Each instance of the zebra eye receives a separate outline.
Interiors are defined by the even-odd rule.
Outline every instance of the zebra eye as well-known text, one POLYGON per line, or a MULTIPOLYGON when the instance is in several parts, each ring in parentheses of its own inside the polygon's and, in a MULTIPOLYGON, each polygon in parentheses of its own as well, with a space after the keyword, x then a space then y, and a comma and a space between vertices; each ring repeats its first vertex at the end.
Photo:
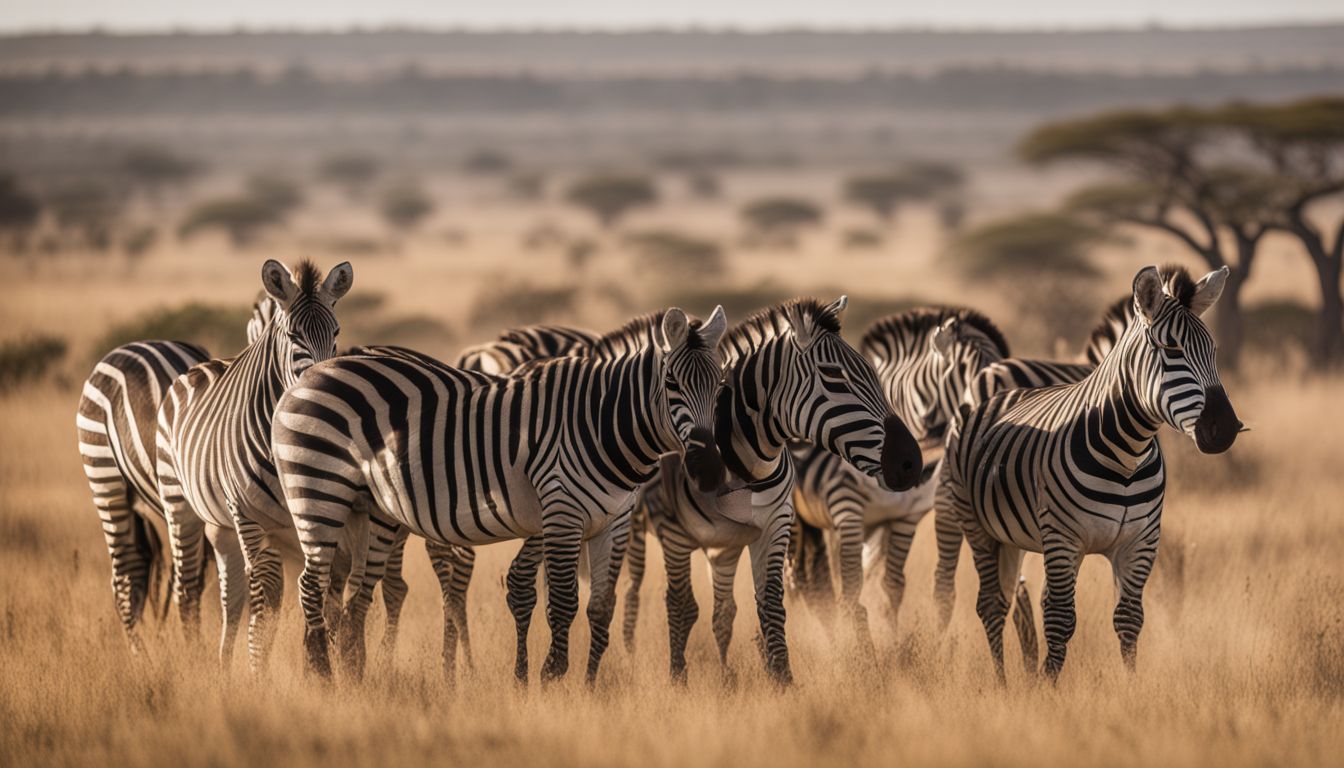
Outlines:
POLYGON ((1181 347, 1177 344, 1173 343, 1164 343, 1154 332, 1150 331, 1148 335, 1152 344, 1158 348, 1170 352, 1180 351, 1181 347))
POLYGON ((842 381, 848 381, 849 377, 847 371, 840 366, 829 364, 821 364, 817 366, 821 375, 826 378, 842 381))

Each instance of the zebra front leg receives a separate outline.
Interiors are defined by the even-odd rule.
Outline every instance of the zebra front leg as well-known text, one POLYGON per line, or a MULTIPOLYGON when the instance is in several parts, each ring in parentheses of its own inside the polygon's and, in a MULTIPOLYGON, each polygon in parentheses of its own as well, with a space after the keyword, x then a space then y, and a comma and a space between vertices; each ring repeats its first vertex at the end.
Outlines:
POLYGON ((963 524, 960 518, 962 512, 955 507, 950 500, 945 501, 941 495, 943 491, 940 483, 939 498, 935 507, 934 520, 938 557, 935 574, 934 595, 941 629, 945 631, 950 623, 955 602, 955 588, 956 573, 963 542, 963 524))
POLYGON ((731 642, 736 612, 736 604, 733 592, 735 578, 743 547, 730 547, 725 549, 708 551, 708 556, 711 582, 713 587, 712 627, 719 652, 722 669, 726 679, 733 680, 734 674, 728 660, 728 653, 731 642))
POLYGON ((772 515, 763 533, 750 544, 751 561, 754 580, 758 619, 761 631, 762 645, 767 671, 777 684, 786 685, 793 682, 785 633, 784 570, 789 543, 790 523, 793 513, 792 509, 785 506, 780 514, 772 515))
POLYGON ((630 579, 625 595, 624 603, 622 632, 624 646, 628 654, 634 654, 637 623, 640 604, 640 594, 646 566, 647 527, 648 523, 647 513, 641 505, 632 516, 627 557, 630 579))
POLYGON ((1044 632, 1047 648, 1043 671, 1052 682, 1056 682, 1066 657, 1067 645, 1076 628, 1075 601, 1076 579, 1082 556, 1077 544, 1050 530, 1045 530, 1042 543, 1045 554, 1046 588, 1042 606, 1044 632))
POLYGON ((1144 622, 1143 591, 1157 555, 1158 537, 1155 530, 1151 537, 1110 556, 1118 598, 1113 617, 1113 625, 1120 642, 1121 655, 1128 669, 1135 673, 1137 668, 1137 642, 1144 622))
POLYGON ((222 613, 219 655, 221 666, 226 669, 230 667, 239 629, 242 623, 244 609, 247 603, 248 585, 246 563, 237 534, 233 530, 208 523, 205 527, 205 534, 214 551, 218 574, 222 613))
POLYGON ((888 602, 889 620, 893 638, 898 630, 899 613, 903 600, 906 580, 904 569, 917 527, 917 520, 901 519, 887 523, 886 549, 882 583, 888 602))
POLYGON ((1030 674, 1036 673, 1039 657, 1038 639, 1035 623, 1035 617, 1030 594, 1024 577, 1020 576, 1013 601, 1012 619, 1017 632, 1025 670, 1030 674))
POLYGON ((687 677, 685 651, 689 634, 698 617, 698 606, 694 597, 690 570, 692 553, 697 547, 683 531, 664 524, 658 531, 663 550, 667 577, 666 603, 668 619, 670 676, 674 682, 684 683, 687 677))
POLYGON ((591 587, 587 610, 590 629, 590 650, 585 680, 591 685, 595 682, 601 659, 609 642, 609 629, 615 611, 616 587, 630 533, 630 511, 627 509, 613 517, 602 530, 586 542, 591 580, 591 587))
MULTIPOLYGON (((353 512, 347 520, 345 546, 352 550, 364 548, 363 565, 354 581, 355 589, 345 607, 339 639, 340 654, 342 662, 353 679, 362 680, 366 658, 366 622, 368 610, 372 602, 374 590, 383 578, 391 546, 395 541, 399 526, 361 512, 353 512)), ((351 551, 354 559, 359 560, 358 553, 351 551)))
MULTIPOLYGON (((427 553, 441 589, 443 613, 443 639, 441 656, 445 677, 450 680, 454 678, 458 643, 462 643, 467 662, 470 667, 470 653, 465 610, 466 591, 474 561, 474 552, 471 548, 433 542, 427 542, 427 553)), ((531 578, 533 587, 531 601, 535 603, 535 565, 533 565, 531 578)), ((510 585, 510 607, 514 607, 514 590, 510 585)), ((526 629, 523 633, 524 671, 526 666, 525 651, 526 629)), ((528 623, 532 608, 527 607, 528 623)), ((515 567, 523 568, 515 558, 515 567)), ((510 568, 510 575, 514 573, 514 567, 510 568)))
MULTIPOLYGON (((229 509, 245 560, 249 589, 249 624, 248 629, 249 663, 254 674, 264 670, 274 635, 276 614, 283 598, 283 562, 278 550, 268 544, 264 528, 257 522, 245 517, 234 502, 229 502, 229 509)), ((329 582, 329 571, 323 585, 324 589, 329 582)))
POLYGON ((333 498, 318 499, 297 495, 289 495, 287 500, 296 528, 304 560, 304 567, 298 579, 299 596, 305 622, 304 648, 305 654, 305 670, 326 679, 331 677, 330 644, 324 605, 331 578, 331 571, 346 522, 350 518, 352 498, 344 500, 333 498))
POLYGON ((173 594, 186 635, 190 641, 199 637, 200 601, 204 586, 205 558, 205 524, 190 507, 177 480, 173 464, 167 460, 161 448, 157 466, 158 476, 158 488, 168 530, 169 544, 173 567, 173 594))
POLYGON ((861 654, 870 662, 876 660, 876 653, 867 619, 867 612, 861 601, 864 580, 863 571, 863 556, 864 534, 861 507, 837 501, 831 507, 838 553, 840 582, 840 604, 852 627, 854 639, 861 654))
MULTIPOLYGON (((526 684, 529 670, 527 640, 532 616, 537 598, 537 575, 544 552, 543 536, 534 536, 525 540, 522 547, 510 565, 507 578, 507 603, 515 621, 516 631, 516 651, 515 676, 519 682, 526 684)), ((445 637, 450 630, 445 621, 445 637)))
POLYGON ((569 662, 568 653, 569 632, 578 608, 578 586, 577 569, 583 530, 580 521, 584 516, 577 510, 566 507, 558 508, 551 506, 543 514, 552 520, 550 525, 543 524, 543 558, 545 565, 547 593, 547 616, 552 635, 550 648, 541 672, 542 682, 556 680, 566 674, 569 662))
MULTIPOLYGON (((89 456, 85 456, 85 469, 93 494, 94 503, 99 515, 110 557, 112 570, 111 583, 116 609, 132 652, 138 655, 144 650, 138 629, 149 594, 151 563, 143 546, 137 540, 137 533, 143 533, 145 529, 130 506, 127 483, 111 460, 111 452, 108 448, 106 461, 95 462, 89 456)), ((81 450, 89 450, 84 446, 82 437, 81 450)))
POLYGON ((970 545, 979 580, 979 591, 976 604, 977 615, 982 622, 998 679, 1001 684, 1006 682, 1003 655, 1003 625, 1008 612, 1008 599, 1011 593, 1006 595, 1001 586, 1000 575, 1003 545, 991 538, 988 533, 978 528, 966 532, 966 538, 970 545))
POLYGON ((409 529, 399 526, 389 554, 381 584, 382 594, 386 616, 386 624, 380 648, 380 656, 387 661, 391 661, 394 656, 398 637, 399 619, 409 589, 402 575, 405 544, 409 536, 409 529))

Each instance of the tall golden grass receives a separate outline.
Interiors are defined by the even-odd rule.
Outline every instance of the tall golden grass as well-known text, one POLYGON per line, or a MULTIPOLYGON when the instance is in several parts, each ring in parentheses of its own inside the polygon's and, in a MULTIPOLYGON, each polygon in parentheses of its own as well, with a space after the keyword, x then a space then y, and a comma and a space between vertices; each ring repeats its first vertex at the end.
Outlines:
MULTIPOLYGON (((755 615, 746 563, 738 582, 734 685, 721 676, 708 624, 709 593, 702 568, 695 571, 703 618, 691 636, 689 685, 669 683, 660 554, 652 548, 635 654, 614 643, 593 690, 581 682, 587 627, 577 620, 571 678, 549 686, 518 687, 512 680, 513 631, 500 581, 516 544, 484 548, 470 596, 476 666, 450 687, 440 673, 438 588, 417 543, 407 555, 411 592, 395 657, 373 664, 363 684, 318 682, 303 675, 292 573, 276 653, 266 674, 253 678, 239 657, 233 669, 219 670, 212 650, 217 611, 208 595, 204 640, 188 644, 174 619, 150 626, 145 657, 131 658, 113 609, 106 551, 77 456, 73 422, 83 357, 54 386, 21 388, 0 399, 0 765, 59 764, 442 764, 814 766, 818 764, 1173 765, 1335 764, 1344 752, 1344 431, 1339 409, 1344 380, 1257 375, 1227 382, 1233 403, 1252 428, 1226 456, 1200 456, 1179 436, 1165 434, 1171 470, 1162 555, 1149 591, 1137 676, 1125 673, 1110 620, 1114 592, 1106 562, 1089 557, 1079 585, 1079 628, 1057 688, 1038 683, 1012 663, 1007 687, 997 686, 973 603, 976 580, 964 561, 954 622, 946 634, 933 630, 931 530, 922 526, 909 565, 906 605, 894 635, 883 619, 877 589, 868 595, 881 655, 875 668, 856 656, 848 638, 823 626, 799 604, 791 602, 788 630, 797 684, 780 692, 762 675, 753 642, 755 615)), ((62 261, 31 274, 5 268, 22 289, 1 316, 17 331, 29 320, 86 343, 107 317, 184 292, 235 303, 252 295, 257 257, 194 265, 146 265, 134 284, 110 268, 62 261)), ((480 276, 416 262, 357 264, 357 286, 395 291, 409 269, 417 280, 410 306, 452 312, 480 276)), ((535 670, 550 638, 539 611, 531 641, 535 670)), ((382 615, 376 607, 368 638, 375 660, 382 615)), ((1038 558, 1027 570, 1034 587, 1041 583, 1038 558)))

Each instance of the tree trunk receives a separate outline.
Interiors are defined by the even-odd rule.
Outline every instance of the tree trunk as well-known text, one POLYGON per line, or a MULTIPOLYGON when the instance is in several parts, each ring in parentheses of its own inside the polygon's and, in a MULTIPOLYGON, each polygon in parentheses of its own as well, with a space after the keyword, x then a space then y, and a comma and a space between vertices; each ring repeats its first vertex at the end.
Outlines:
POLYGON ((1313 365, 1322 370, 1337 367, 1344 361, 1344 303, 1341 299, 1341 260, 1328 257, 1315 262, 1321 294, 1321 307, 1319 311, 1313 351, 1313 365))
POLYGON ((1239 267, 1230 270, 1221 295, 1216 306, 1215 323, 1215 333, 1218 345, 1218 368, 1222 371, 1234 372, 1239 368, 1241 351, 1244 339, 1244 328, 1240 294, 1246 280, 1246 273, 1239 267))

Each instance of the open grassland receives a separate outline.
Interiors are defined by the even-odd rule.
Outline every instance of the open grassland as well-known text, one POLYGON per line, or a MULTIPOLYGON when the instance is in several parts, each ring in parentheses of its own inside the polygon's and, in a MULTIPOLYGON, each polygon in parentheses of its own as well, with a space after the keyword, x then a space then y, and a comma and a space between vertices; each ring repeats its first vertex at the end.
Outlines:
MULTIPOLYGON (((476 666, 450 687, 440 674, 438 589, 418 543, 408 553, 409 596, 396 655, 372 666, 363 684, 322 684, 301 674, 300 623, 291 578, 275 656, 265 676, 216 668, 212 642, 186 643, 174 618, 150 630, 148 657, 130 658, 112 607, 105 548, 78 461, 73 423, 79 381, 103 323, 188 297, 236 304, 253 294, 260 256, 196 253, 190 261, 155 257, 128 277, 122 265, 71 258, 32 268, 8 260, 3 275, 18 288, 0 314, 10 333, 43 326, 72 340, 72 360, 53 385, 19 387, 0 403, 0 765, 61 764, 438 764, 634 765, 999 764, 1333 764, 1344 751, 1344 486, 1340 378, 1300 379, 1260 372, 1228 381, 1231 399, 1252 430, 1226 456, 1203 457, 1172 434, 1164 436, 1172 467, 1162 554, 1149 589, 1138 676, 1125 674, 1109 619, 1114 594, 1105 561, 1088 559, 1079 585, 1079 629, 1057 689, 1032 682, 1014 662, 1006 690, 996 685, 973 602, 975 584, 968 557, 963 558, 955 620, 946 635, 933 630, 931 529, 922 526, 911 560, 905 610, 894 633, 872 588, 868 595, 882 658, 872 669, 797 603, 790 603, 789 633, 797 685, 779 692, 761 674, 752 641, 755 619, 746 563, 738 582, 734 685, 723 683, 708 623, 708 584, 696 569, 702 619, 691 636, 689 685, 669 684, 660 553, 653 546, 635 654, 613 644, 594 690, 580 679, 588 632, 582 617, 576 622, 571 678, 549 687, 512 683, 512 631, 501 580, 516 543, 483 549, 470 596, 476 666)), ((395 296, 396 309, 443 317, 457 337, 431 351, 447 355, 475 331, 462 324, 476 290, 494 279, 506 262, 517 275, 534 257, 537 275, 562 269, 559 257, 513 254, 487 233, 472 244, 473 256, 356 258, 356 289, 395 296)), ((886 257, 838 255, 783 263, 749 255, 733 264, 736 285, 780 272, 790 288, 866 290, 994 305, 981 296, 961 296, 925 264, 886 257)), ((596 328, 617 320, 619 308, 580 301, 574 318, 596 328)), ((539 615, 531 635, 535 669, 549 635, 539 615)), ((371 654, 376 659, 382 609, 369 621, 371 654)), ((213 637, 217 611, 207 594, 204 632, 213 637)), ((1033 586, 1042 584, 1038 557, 1027 566, 1033 586)), ((589 267, 620 279, 619 265, 589 267)), ((387 341, 343 335, 342 342, 387 341)))

